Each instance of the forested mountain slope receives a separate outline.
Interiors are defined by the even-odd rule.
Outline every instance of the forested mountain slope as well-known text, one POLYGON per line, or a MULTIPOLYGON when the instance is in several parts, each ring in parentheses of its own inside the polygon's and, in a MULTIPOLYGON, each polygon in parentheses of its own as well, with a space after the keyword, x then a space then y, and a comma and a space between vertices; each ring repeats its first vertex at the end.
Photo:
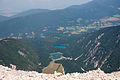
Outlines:
POLYGON ((73 58, 73 60, 61 60, 57 62, 63 63, 64 69, 65 67, 66 72, 75 72, 79 70, 79 72, 82 72, 87 71, 93 69, 101 68, 103 71, 108 72, 116 71, 120 70, 120 26, 117 26, 115 27, 104 28, 92 33, 88 33, 83 35, 77 35, 73 36, 70 38, 65 39, 61 40, 58 41, 58 43, 68 44, 69 45, 67 49, 63 51, 65 56, 69 57, 68 56, 73 58), (79 69, 80 67, 81 69, 81 70, 79 69))
POLYGON ((37 54, 32 48, 31 46, 24 43, 18 40, 9 38, 10 39, 4 39, 0 40, 0 64, 7 66, 10 66, 10 64, 16 65, 17 70, 18 69, 27 70, 37 70, 38 68, 39 58, 37 54))

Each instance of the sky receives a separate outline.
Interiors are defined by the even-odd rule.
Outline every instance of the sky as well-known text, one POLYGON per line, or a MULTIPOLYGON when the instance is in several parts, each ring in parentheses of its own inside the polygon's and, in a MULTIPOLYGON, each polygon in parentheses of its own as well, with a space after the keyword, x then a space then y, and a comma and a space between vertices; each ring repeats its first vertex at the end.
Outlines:
POLYGON ((92 0, 0 0, 0 15, 10 16, 20 12, 25 11, 31 9, 51 9, 49 10, 62 9, 68 7, 72 5, 80 5, 90 1, 92 0))

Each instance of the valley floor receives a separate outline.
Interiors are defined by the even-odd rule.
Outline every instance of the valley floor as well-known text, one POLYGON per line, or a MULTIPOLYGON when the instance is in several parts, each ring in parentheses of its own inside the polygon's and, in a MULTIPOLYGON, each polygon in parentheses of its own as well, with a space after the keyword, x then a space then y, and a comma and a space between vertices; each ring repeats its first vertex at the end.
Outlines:
POLYGON ((16 70, 6 67, 5 67, 1 65, 0 66, 0 80, 120 80, 120 70, 119 72, 115 72, 108 74, 106 74, 102 71, 100 69, 87 72, 88 73, 73 73, 64 75, 59 73, 50 74, 46 74, 40 73, 33 71, 26 71, 16 70))

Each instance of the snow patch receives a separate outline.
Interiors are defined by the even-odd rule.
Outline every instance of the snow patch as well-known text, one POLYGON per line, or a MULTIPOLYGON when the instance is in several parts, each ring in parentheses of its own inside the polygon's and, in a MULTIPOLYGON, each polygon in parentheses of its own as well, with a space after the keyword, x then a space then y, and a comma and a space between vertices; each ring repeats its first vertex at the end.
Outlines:
POLYGON ((98 66, 98 62, 97 60, 94 64, 94 68, 96 68, 98 66))
POLYGON ((75 60, 75 61, 79 59, 83 54, 82 54, 73 60, 75 60))
POLYGON ((81 70, 84 71, 86 70, 81 67, 81 70))
POLYGON ((23 52, 19 50, 18 53, 22 56, 26 57, 26 56, 23 52))
POLYGON ((86 46, 87 48, 88 46, 92 41, 90 40, 86 46))
POLYGON ((110 56, 112 53, 111 51, 110 54, 107 56, 105 58, 102 63, 100 67, 101 68, 110 56))
POLYGON ((97 37, 99 38, 97 39, 101 39, 102 36, 104 36, 104 33, 103 33, 97 37))

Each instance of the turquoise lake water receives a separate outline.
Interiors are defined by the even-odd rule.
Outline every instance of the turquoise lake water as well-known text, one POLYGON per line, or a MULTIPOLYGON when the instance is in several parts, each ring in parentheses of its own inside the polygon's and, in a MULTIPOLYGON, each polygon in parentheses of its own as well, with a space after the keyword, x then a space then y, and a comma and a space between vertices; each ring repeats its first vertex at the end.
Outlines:
POLYGON ((62 57, 62 53, 51 53, 50 56, 51 59, 57 59, 62 57))
POLYGON ((59 48, 67 48, 67 46, 65 45, 54 45, 54 47, 59 48))

